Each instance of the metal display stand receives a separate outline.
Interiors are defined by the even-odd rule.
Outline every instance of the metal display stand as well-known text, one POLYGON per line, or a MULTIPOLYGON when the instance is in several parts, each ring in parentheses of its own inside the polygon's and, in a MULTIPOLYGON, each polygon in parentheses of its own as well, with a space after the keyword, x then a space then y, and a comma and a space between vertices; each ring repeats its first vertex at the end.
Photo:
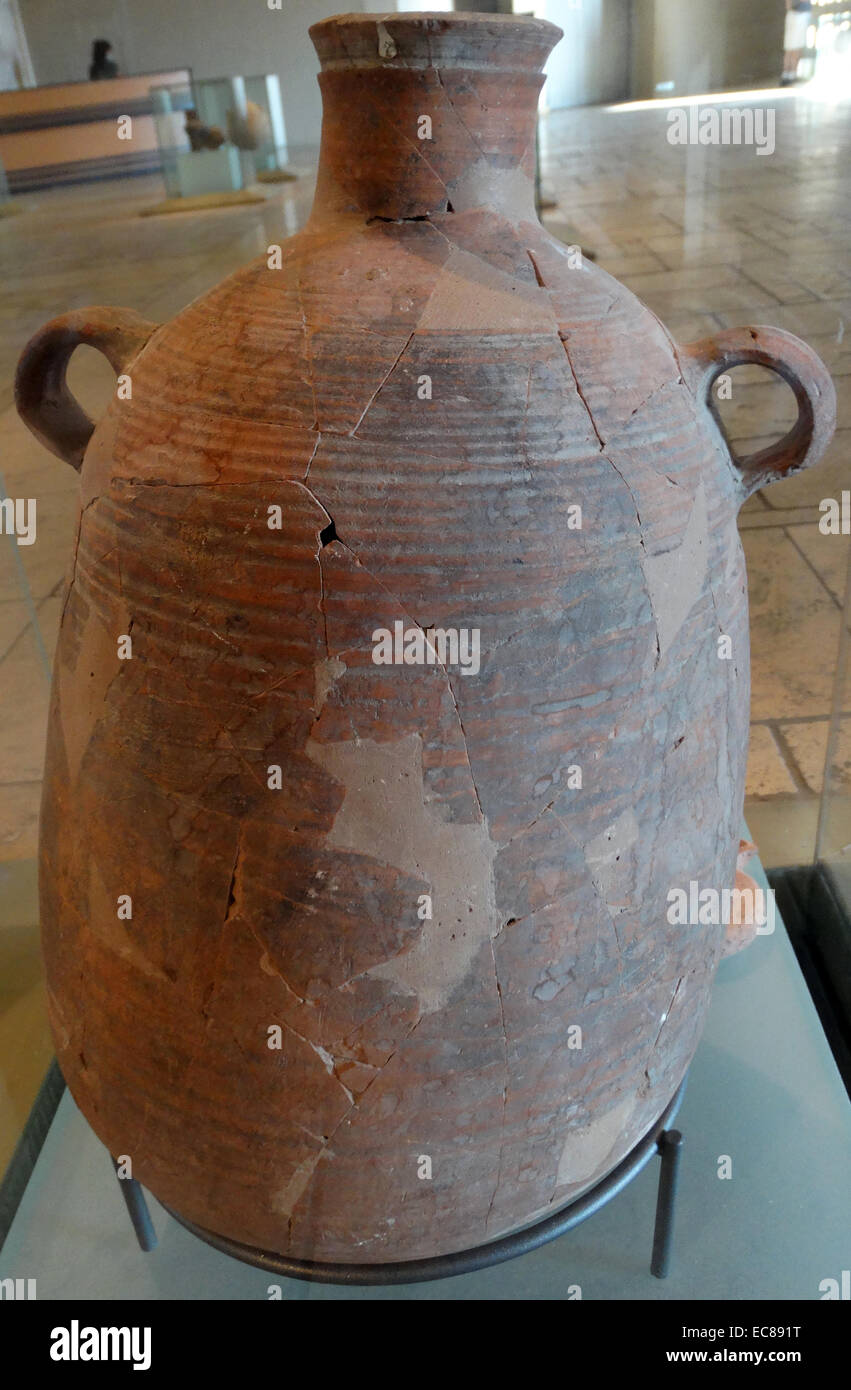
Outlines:
MULTIPOLYGON (((646 1135, 608 1176, 580 1197, 547 1217, 499 1239, 462 1251, 425 1259, 372 1265, 316 1262, 295 1259, 242 1244, 199 1227, 170 1208, 165 1208, 183 1227, 219 1251, 271 1273, 320 1283, 356 1286, 395 1285, 427 1281, 474 1272, 530 1252, 566 1233, 606 1205, 658 1155, 661 1161, 650 1272, 659 1280, 668 1276, 672 1250, 674 1214, 683 1137, 679 1130, 668 1128, 678 1113, 686 1086, 685 1078, 664 1112, 646 1135)), ((141 1249, 147 1253, 156 1247, 157 1240, 142 1186, 134 1179, 119 1179, 124 1198, 141 1249)))

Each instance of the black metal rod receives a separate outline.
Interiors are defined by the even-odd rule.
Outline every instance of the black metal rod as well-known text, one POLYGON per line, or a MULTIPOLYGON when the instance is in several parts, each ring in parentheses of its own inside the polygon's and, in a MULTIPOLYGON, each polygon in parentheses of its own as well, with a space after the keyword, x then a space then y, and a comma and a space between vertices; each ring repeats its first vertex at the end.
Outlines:
POLYGON ((651 1272, 656 1278, 663 1279, 668 1277, 673 1243, 674 1212, 678 1183, 683 1136, 679 1130, 668 1130, 659 1135, 658 1148, 661 1159, 651 1266, 651 1272))
POLYGON ((123 1197, 141 1250, 147 1253, 153 1251, 157 1246, 158 1241, 142 1187, 135 1178, 119 1176, 119 1163, 112 1155, 112 1161, 123 1197))

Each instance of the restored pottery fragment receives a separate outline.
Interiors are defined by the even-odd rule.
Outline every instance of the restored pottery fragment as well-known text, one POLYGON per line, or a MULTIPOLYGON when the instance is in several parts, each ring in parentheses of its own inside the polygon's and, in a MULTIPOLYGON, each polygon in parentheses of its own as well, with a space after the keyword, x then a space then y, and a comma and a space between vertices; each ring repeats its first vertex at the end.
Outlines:
POLYGON ((186 1219, 246 1244, 306 1259, 363 1263, 419 1258, 477 1245, 562 1205, 609 1172, 661 1115, 682 1079, 699 1038, 726 928, 669 922, 671 887, 733 885, 738 851, 749 712, 748 607, 736 512, 753 489, 817 461, 834 429, 834 388, 815 354, 781 329, 743 328, 682 348, 636 298, 595 264, 574 265, 533 213, 534 125, 542 66, 560 31, 537 19, 398 14, 345 16, 313 26, 324 105, 321 167, 311 222, 275 256, 261 256, 159 329, 120 309, 78 310, 45 326, 24 351, 17 380, 20 413, 47 446, 81 470, 81 516, 55 665, 42 825, 41 920, 58 1059, 76 1101, 111 1152, 132 1155, 135 1176, 186 1219), (774 368, 796 391, 799 420, 786 439, 750 459, 733 460, 708 403, 718 373, 754 361, 774 368), (96 345, 132 380, 132 400, 115 400, 95 430, 64 384, 67 361, 77 343, 96 345), (379 664, 376 633, 478 632, 480 663, 379 664))
POLYGON ((745 872, 746 865, 757 852, 757 846, 752 842, 741 839, 739 846, 734 885, 737 896, 732 904, 727 924, 723 957, 735 954, 747 947, 755 939, 759 926, 768 929, 771 925, 768 913, 768 901, 763 891, 753 877, 745 872))

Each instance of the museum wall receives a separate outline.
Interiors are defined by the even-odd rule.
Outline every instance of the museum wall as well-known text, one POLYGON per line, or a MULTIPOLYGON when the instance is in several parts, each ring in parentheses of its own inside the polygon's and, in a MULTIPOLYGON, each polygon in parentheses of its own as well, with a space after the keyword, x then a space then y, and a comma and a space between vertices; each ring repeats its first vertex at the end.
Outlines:
POLYGON ((785 8, 783 0, 673 0, 632 0, 632 52, 631 57, 632 97, 638 99, 654 97, 660 84, 674 83, 668 90, 682 95, 744 87, 780 76, 785 8))
MULTIPOLYGON (((93 38, 109 37, 121 70, 130 74, 189 65, 198 77, 277 71, 281 79, 289 142, 294 146, 316 144, 320 110, 315 57, 307 32, 309 25, 335 11, 333 0, 282 0, 281 10, 270 10, 264 0, 235 5, 232 0, 203 0, 204 23, 198 20, 199 11, 170 0, 76 0, 59 9, 55 0, 18 0, 38 84, 84 79, 93 38)), ((531 11, 559 25, 567 36, 548 65, 547 106, 554 108, 654 96, 660 83, 674 82, 672 90, 682 94, 743 86, 775 77, 782 49, 784 0, 587 0, 539 0, 529 4, 516 0, 515 11, 531 11)), ((349 0, 338 8, 367 11, 376 8, 373 0, 349 0)), ((406 0, 384 8, 412 8, 406 0)))
POLYGON ((203 0, 203 6, 186 6, 167 0, 79 0, 58 6, 55 0, 20 0, 20 8, 38 84, 46 84, 86 78, 92 39, 109 38, 122 73, 148 72, 190 66, 197 78, 236 74, 250 75, 276 70, 280 77, 289 145, 315 145, 318 140, 320 101, 316 80, 317 60, 307 32, 309 25, 338 10, 369 10, 374 4, 351 0, 336 6, 333 0, 282 0, 282 10, 270 10, 265 0, 203 0))
POLYGON ((559 44, 547 64, 546 105, 551 108, 624 100, 629 94, 630 0, 584 0, 580 7, 572 0, 547 0, 535 7, 535 14, 561 26, 566 40, 559 44))

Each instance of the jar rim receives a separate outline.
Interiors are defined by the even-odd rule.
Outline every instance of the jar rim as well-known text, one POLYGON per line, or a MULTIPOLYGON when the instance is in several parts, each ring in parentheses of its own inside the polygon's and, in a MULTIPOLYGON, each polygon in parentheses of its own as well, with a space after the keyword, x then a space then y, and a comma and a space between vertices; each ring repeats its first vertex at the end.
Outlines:
POLYGON ((323 66, 369 66, 396 67, 412 66, 505 68, 539 71, 564 32, 554 23, 531 16, 474 12, 404 11, 365 14, 358 12, 335 15, 310 25, 309 34, 323 66))

